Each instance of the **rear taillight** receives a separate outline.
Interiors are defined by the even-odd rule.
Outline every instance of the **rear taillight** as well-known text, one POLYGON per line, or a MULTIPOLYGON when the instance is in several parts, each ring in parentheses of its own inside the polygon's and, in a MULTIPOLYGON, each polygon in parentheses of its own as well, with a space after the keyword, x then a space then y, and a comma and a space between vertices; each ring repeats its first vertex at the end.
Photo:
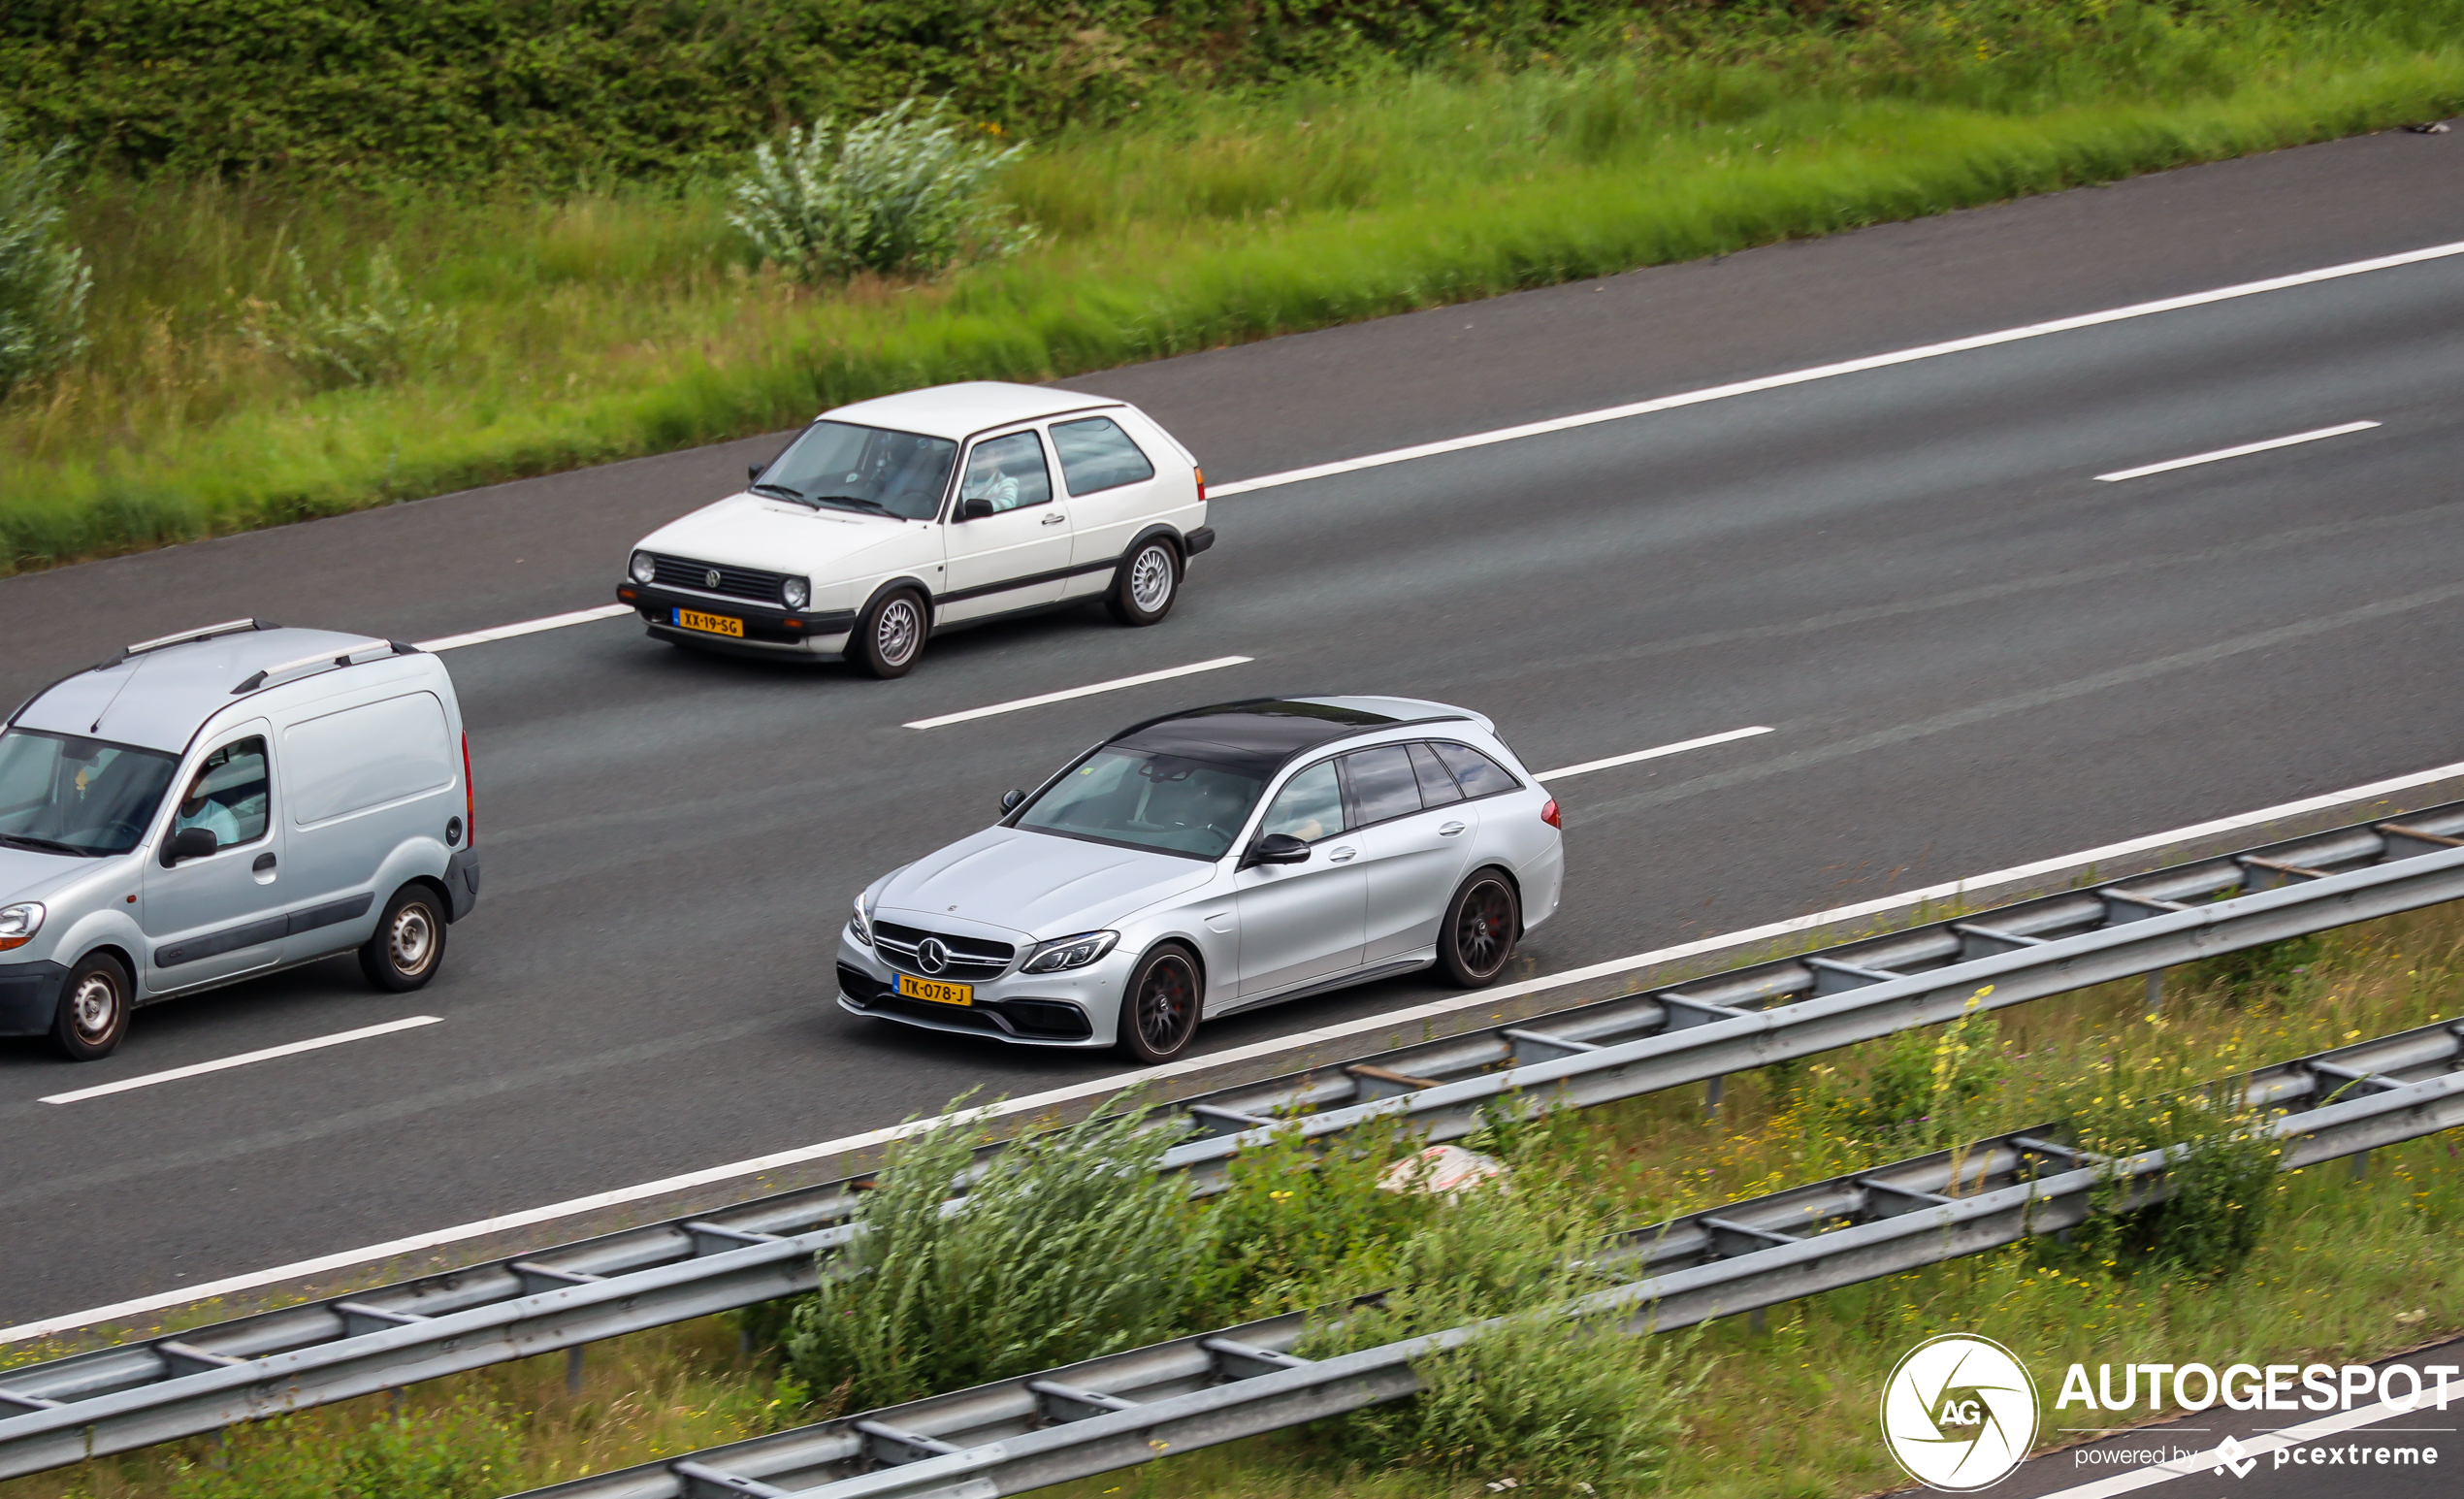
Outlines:
POLYGON ((1562 823, 1558 803, 1552 798, 1546 802, 1540 813, 1541 820, 1548 825, 1562 831, 1562 823))
MULTIPOLYGON (((470 753, 467 733, 464 733, 461 743, 466 791, 465 848, 475 846, 475 793, 471 785, 470 753)), ((1553 822, 1554 805, 1552 801, 1549 813, 1553 822)))
POLYGON ((1197 498, 1199 503, 1204 503, 1206 499, 1205 481, 1202 469, 1193 470, 1197 488, 1197 498))

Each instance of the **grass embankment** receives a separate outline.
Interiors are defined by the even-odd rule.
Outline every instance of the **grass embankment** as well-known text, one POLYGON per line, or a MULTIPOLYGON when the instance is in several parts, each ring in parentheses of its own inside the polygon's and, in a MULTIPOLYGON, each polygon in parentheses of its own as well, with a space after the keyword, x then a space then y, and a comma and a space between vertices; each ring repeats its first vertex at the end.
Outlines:
MULTIPOLYGON (((2105 1234, 2034 1242, 1772 1309, 1766 1331, 1733 1318, 1680 1338, 1700 1387, 1671 1414, 1680 1433, 1654 1482, 1595 1488, 1689 1496, 1849 1495, 1896 1481, 1873 1428, 1875 1393, 1900 1352, 1934 1331, 1976 1330, 2008 1344, 2037 1372, 2046 1401, 2068 1362, 2364 1360, 2464 1327, 2464 1183, 2449 1137, 2378 1151, 2359 1183, 2343 1162, 2274 1178, 2251 1205, 2258 1232, 2246 1260, 2202 1273, 2105 1234)), ((1730 1081, 1725 1118, 1706 1122, 1695 1089, 1568 1115, 1501 1146, 1517 1157, 1518 1192, 1541 1190, 1595 1220, 1632 1225, 1910 1154, 1940 1143, 2066 1118, 2146 1139, 2154 1096, 2178 1085, 2452 1016, 2464 1001, 2464 914, 2449 910, 2394 919, 2273 951, 2266 961, 2174 973, 2160 1020, 2146 1017, 2141 984, 2131 980, 1730 1081)), ((235 1431, 224 1448, 199 1440, 10 1484, 12 1499, 300 1499, 345 1491, 371 1499, 475 1499, 807 1420, 805 1390, 766 1356, 743 1352, 722 1318, 593 1347, 583 1393, 567 1395, 558 1355, 416 1386, 396 1405, 373 1399, 235 1431)), ((1313 1304, 1390 1274, 1443 1219, 1364 1186, 1374 1172, 1279 1170, 1269 1151, 1201 1215, 1238 1215, 1212 1265, 1186 1278, 1191 1326, 1313 1304)), ((1457 1476, 1364 1467, 1357 1432, 1327 1422, 1062 1488, 1069 1495, 1165 1494, 1199 1499, 1471 1495, 1518 1466, 1506 1454, 1457 1476)))
POLYGON ((827 406, 916 384, 970 377, 1036 379, 2365 131, 2464 109, 2464 2, 2418 0, 2330 6, 2221 0, 2172 11, 2132 4, 2059 6, 1996 2, 1648 36, 1605 62, 1468 79, 1425 75, 1249 96, 1156 97, 1145 123, 1058 133, 1008 172, 1004 194, 1046 237, 1037 250, 921 285, 873 281, 818 290, 746 264, 714 179, 671 181, 544 200, 403 188, 347 194, 294 182, 93 184, 75 205, 76 231, 95 264, 94 347, 64 375, 0 407, 0 571, 165 543, 791 425, 827 406), (318 392, 243 335, 249 298, 280 297, 291 247, 320 278, 360 277, 371 246, 390 246, 415 295, 459 321, 451 358, 397 385, 318 392))

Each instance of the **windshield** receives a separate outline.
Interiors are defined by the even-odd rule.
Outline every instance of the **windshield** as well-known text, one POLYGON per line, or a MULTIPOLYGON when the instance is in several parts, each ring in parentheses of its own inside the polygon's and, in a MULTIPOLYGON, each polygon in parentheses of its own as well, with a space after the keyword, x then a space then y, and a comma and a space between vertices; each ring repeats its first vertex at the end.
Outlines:
POLYGON ((0 734, 0 845, 77 855, 115 855, 130 852, 144 836, 178 766, 176 756, 94 739, 14 728, 0 734))
POLYGON ((946 440, 825 420, 811 425, 751 486, 756 492, 780 495, 813 505, 884 513, 910 519, 931 519, 937 511, 956 459, 956 443, 946 440))
POLYGON ((1229 849, 1260 794, 1263 781, 1232 770, 1178 756, 1107 747, 1099 750, 1018 813, 1015 827, 1208 859, 1219 858, 1229 849))

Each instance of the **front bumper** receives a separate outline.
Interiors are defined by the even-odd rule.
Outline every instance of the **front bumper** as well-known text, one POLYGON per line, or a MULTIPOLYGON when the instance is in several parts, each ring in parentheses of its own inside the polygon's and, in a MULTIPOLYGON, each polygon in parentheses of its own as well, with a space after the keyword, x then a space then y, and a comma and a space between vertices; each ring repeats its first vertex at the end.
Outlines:
POLYGON ((853 610, 792 611, 745 601, 627 581, 617 585, 617 600, 635 608, 654 636, 747 655, 840 656, 856 622, 853 610), (680 608, 740 620, 745 632, 741 638, 677 627, 673 611, 680 608))
POLYGON ((1021 1045, 1089 1049, 1109 1047, 1116 1042, 1119 1005, 1130 963, 1118 952, 1087 967, 1058 973, 1026 975, 1013 969, 997 978, 973 984, 974 1004, 961 1006, 900 997, 895 991, 898 970, 842 930, 836 962, 837 1003, 849 1013, 931 1029, 989 1037, 1021 1045))
POLYGON ((55 1018, 59 994, 68 971, 65 964, 47 961, 0 964, 0 1035, 36 1035, 49 1032, 55 1018))

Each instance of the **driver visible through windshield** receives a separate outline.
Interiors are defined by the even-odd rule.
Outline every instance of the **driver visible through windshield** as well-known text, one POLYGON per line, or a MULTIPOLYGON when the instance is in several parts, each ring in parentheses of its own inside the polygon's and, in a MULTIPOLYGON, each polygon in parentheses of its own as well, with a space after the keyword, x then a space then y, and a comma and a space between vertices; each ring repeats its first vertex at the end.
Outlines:
POLYGON ((1228 851, 1262 791, 1263 780, 1183 756, 1108 747, 1094 753, 1017 814, 1014 827, 1213 860, 1228 851))
POLYGON ((780 496, 812 505, 859 510, 919 520, 931 519, 937 512, 956 459, 956 443, 941 439, 827 420, 814 423, 749 486, 756 493, 780 496))
POLYGON ((81 856, 118 855, 131 851, 144 836, 178 764, 173 755, 100 740, 14 728, 0 734, 0 846, 81 856))

